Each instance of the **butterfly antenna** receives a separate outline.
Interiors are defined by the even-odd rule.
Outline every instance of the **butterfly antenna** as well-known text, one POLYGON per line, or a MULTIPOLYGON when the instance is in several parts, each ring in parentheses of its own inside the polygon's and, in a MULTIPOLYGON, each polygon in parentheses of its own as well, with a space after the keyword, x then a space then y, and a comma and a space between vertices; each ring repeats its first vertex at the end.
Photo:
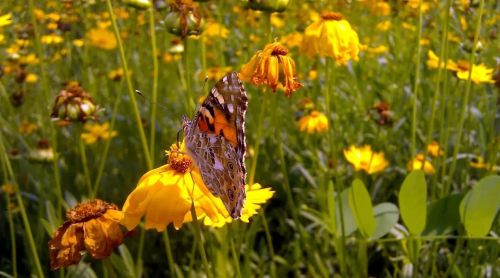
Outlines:
POLYGON ((180 148, 180 143, 179 145, 180 139, 180 134, 182 130, 180 129, 179 131, 178 129, 176 143, 178 151, 180 148))
POLYGON ((168 107, 165 106, 160 104, 157 102, 155 102, 151 101, 151 99, 143 94, 140 90, 136 89, 135 92, 137 94, 152 104, 155 104, 162 108, 166 110, 169 110, 168 107))

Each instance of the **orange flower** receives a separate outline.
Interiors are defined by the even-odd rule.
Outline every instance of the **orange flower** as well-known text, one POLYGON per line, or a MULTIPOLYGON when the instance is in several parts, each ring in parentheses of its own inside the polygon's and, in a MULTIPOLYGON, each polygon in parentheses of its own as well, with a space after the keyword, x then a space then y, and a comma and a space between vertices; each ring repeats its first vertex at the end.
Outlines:
POLYGON ((120 222, 123 214, 117 209, 116 205, 107 203, 98 199, 84 203, 78 204, 75 208, 68 210, 66 216, 68 220, 61 225, 54 234, 53 238, 48 242, 50 257, 51 270, 54 270, 74 264, 78 263, 82 257, 81 251, 87 250, 91 257, 98 259, 103 259, 111 255, 113 249, 120 245, 123 240, 123 233, 120 227, 120 222))
POLYGON ((296 81, 296 69, 294 60, 288 55, 288 49, 283 46, 280 43, 276 42, 275 43, 267 44, 264 49, 257 52, 248 63, 243 66, 240 72, 240 78, 257 86, 261 84, 266 84, 275 92, 279 85, 283 87, 287 96, 291 96, 293 92, 302 87, 302 84, 296 81))

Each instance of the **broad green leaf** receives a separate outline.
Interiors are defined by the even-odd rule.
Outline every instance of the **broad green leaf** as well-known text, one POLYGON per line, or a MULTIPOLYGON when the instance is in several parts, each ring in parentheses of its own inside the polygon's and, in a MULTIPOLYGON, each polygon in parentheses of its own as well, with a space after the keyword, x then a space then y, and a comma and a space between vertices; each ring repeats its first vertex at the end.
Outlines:
POLYGON ((341 214, 340 203, 342 203, 342 212, 343 217, 344 225, 345 236, 348 236, 357 230, 357 226, 355 222, 354 217, 350 208, 349 203, 349 189, 344 189, 340 195, 340 199, 338 195, 335 201, 336 224, 337 230, 337 235, 342 235, 341 214))
POLYGON ((460 223, 459 208, 460 202, 463 198, 463 194, 453 194, 436 201, 429 205, 427 217, 427 222, 425 230, 423 232, 424 235, 445 235, 449 234, 458 228, 460 223))
POLYGON ((374 214, 372 205, 371 198, 364 184, 360 179, 355 179, 352 185, 349 189, 349 204, 355 220, 360 232, 365 239, 370 238, 375 228, 374 214))
POLYGON ((495 175, 482 178, 473 189, 466 194, 460 205, 460 217, 466 231, 469 236, 485 236, 489 231, 498 211, 500 208, 500 176, 495 175))
POLYGON ((397 206, 391 203, 382 203, 377 205, 373 208, 374 212, 375 222, 375 228, 371 238, 373 240, 379 239, 389 233, 392 228, 397 224, 399 217, 399 211, 397 206))
POLYGON ((399 205, 402 218, 410 233, 414 235, 419 235, 425 227, 426 223, 426 209, 427 185, 423 171, 419 170, 414 170, 404 180, 399 193, 399 205))

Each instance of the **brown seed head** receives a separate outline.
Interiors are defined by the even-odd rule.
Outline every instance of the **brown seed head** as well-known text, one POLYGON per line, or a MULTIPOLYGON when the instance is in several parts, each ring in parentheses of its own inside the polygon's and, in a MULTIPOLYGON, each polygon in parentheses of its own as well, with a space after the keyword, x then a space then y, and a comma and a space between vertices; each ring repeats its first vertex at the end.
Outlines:
POLYGON ((118 209, 116 205, 108 203, 99 199, 96 199, 83 203, 78 204, 75 208, 67 210, 66 216, 69 221, 73 223, 83 222, 100 217, 109 209, 117 210, 118 209))
POLYGON ((274 47, 272 52, 271 55, 276 56, 283 56, 288 54, 288 49, 286 47, 279 45, 278 45, 274 47))
POLYGON ((343 19, 343 15, 339 13, 333 12, 323 12, 321 16, 322 19, 325 20, 334 20, 339 21, 343 19))

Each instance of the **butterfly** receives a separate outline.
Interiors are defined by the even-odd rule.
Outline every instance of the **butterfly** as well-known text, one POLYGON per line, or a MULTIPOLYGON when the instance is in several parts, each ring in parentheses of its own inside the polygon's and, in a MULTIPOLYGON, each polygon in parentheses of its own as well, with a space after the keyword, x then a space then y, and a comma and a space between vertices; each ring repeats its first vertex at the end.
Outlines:
POLYGON ((236 72, 230 72, 215 84, 192 120, 184 116, 183 128, 187 152, 199 169, 204 183, 214 196, 220 197, 232 219, 238 219, 241 215, 246 196, 245 186, 246 170, 244 161, 246 145, 245 130, 245 116, 248 104, 248 98, 243 85, 236 72))

